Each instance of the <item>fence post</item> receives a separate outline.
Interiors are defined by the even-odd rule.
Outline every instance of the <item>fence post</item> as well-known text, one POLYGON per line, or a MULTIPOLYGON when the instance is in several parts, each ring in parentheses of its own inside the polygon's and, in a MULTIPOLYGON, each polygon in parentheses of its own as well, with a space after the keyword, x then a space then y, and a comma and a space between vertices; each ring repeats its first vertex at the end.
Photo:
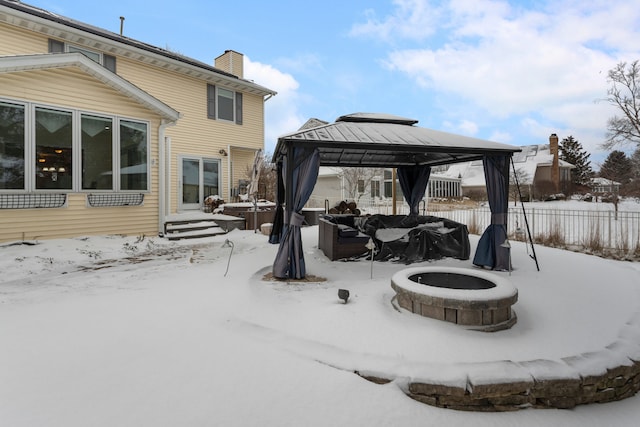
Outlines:
POLYGON ((608 224, 608 248, 612 248, 611 244, 612 218, 611 211, 608 211, 608 215, 609 219, 608 224))
POLYGON ((535 208, 532 207, 531 210, 532 224, 531 229, 532 239, 534 239, 536 234, 535 233, 536 217, 535 212, 535 208))

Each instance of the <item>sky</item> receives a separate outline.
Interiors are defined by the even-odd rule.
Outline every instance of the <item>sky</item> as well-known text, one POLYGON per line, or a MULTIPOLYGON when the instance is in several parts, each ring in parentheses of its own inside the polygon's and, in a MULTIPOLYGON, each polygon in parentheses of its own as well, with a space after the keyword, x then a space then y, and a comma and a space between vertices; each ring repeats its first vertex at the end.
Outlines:
MULTIPOLYGON (((265 150, 271 153, 279 136, 296 130, 311 117, 331 122, 342 115, 357 112, 387 113, 419 120, 418 126, 520 146, 547 143, 550 134, 577 139, 589 154, 593 169, 597 170, 608 154, 600 146, 605 138, 607 119, 618 113, 606 100, 608 87, 607 72, 619 63, 640 59, 640 0, 533 0, 529 1, 479 0, 327 0, 319 2, 246 0, 237 4, 194 0, 172 1, 113 0, 108 2, 90 2, 75 0, 28 0, 30 4, 119 33, 121 16, 125 16, 124 35, 211 64, 215 58, 229 48, 245 55, 245 77, 279 93, 266 103, 265 150)), ((633 146, 618 147, 629 153, 633 146)))
MULTIPOLYGON (((409 379, 450 384, 521 380, 527 373, 539 379, 564 379, 603 373, 640 355, 640 263, 613 260, 536 245, 539 272, 522 242, 512 241, 513 272, 488 272, 512 283, 518 290, 517 323, 507 330, 487 334, 394 308, 390 277, 408 266, 392 262, 331 262, 317 249, 318 226, 301 228, 307 273, 327 280, 299 284, 264 281, 279 247, 267 243, 267 235, 236 229, 226 235, 174 242, 153 237, 95 236, 0 245, 0 425, 15 427, 113 427, 215 426, 236 427, 328 426, 567 427, 633 426, 640 416, 640 394, 618 402, 577 406, 570 410, 529 409, 503 413, 470 412, 436 408, 410 399, 403 393, 409 379), (355 370, 395 380, 379 386, 354 375, 355 370), (337 289, 348 289, 351 295, 346 305, 338 297, 337 289), (233 249, 222 246, 226 238, 233 242, 233 249)), ((409 267, 449 267, 472 269, 471 260, 448 259, 413 264, 409 267)), ((546 204, 556 208, 592 205, 574 201, 546 204)), ((470 235, 472 255, 480 236, 470 235)))

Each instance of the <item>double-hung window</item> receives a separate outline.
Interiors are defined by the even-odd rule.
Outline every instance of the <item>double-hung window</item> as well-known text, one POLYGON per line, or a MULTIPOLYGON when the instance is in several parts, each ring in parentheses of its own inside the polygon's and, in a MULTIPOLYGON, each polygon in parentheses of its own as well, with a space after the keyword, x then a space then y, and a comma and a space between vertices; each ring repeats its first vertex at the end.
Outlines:
POLYGON ((372 180, 371 183, 371 197, 380 197, 380 181, 378 180, 372 180))
POLYGON ((243 106, 243 97, 241 92, 235 92, 215 85, 207 84, 207 115, 209 119, 214 119, 228 121, 241 125, 243 121, 243 116, 242 112, 243 106))

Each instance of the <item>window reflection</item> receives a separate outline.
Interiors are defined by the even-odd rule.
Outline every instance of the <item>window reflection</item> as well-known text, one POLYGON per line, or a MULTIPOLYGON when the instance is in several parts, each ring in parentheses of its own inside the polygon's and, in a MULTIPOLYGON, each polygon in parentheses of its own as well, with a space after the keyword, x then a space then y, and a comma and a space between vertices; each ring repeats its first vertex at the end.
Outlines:
POLYGON ((36 147, 36 189, 72 189, 72 114, 69 112, 49 110, 42 108, 36 108, 36 127, 35 131, 36 147))

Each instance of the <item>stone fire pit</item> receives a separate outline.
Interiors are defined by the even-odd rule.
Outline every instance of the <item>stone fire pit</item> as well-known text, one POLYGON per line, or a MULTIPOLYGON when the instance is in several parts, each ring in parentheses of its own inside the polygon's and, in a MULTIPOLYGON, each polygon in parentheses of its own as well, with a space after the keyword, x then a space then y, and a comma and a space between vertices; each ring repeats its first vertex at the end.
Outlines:
POLYGON ((395 300, 400 307, 423 316, 454 323, 476 329, 491 332, 511 328, 518 320, 511 306, 518 301, 518 290, 507 279, 485 271, 450 267, 416 267, 402 270, 392 276, 391 285, 396 292, 395 300))

